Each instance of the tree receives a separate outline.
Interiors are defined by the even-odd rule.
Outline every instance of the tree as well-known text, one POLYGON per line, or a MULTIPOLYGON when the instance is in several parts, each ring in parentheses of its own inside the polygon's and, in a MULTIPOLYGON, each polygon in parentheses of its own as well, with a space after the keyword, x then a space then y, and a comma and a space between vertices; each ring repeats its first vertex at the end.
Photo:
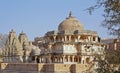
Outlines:
POLYGON ((103 14, 104 18, 102 25, 108 29, 110 35, 114 35, 118 37, 120 37, 120 0, 97 0, 96 5, 92 6, 86 9, 88 10, 90 14, 96 9, 101 8, 99 7, 104 7, 104 12, 106 13, 103 14))
POLYGON ((119 57, 120 53, 120 50, 119 49, 117 50, 111 50, 113 51, 109 50, 108 52, 108 49, 105 53, 105 60, 102 60, 100 56, 98 55, 96 55, 97 60, 94 60, 97 62, 97 66, 99 66, 95 69, 94 70, 95 72, 100 73, 120 73, 120 66, 119 63, 120 65, 120 55, 119 57), (119 69, 117 70, 116 71, 115 66, 118 66, 119 66, 119 67, 116 67, 119 69), (113 66, 112 67, 112 65, 113 65, 113 66))
POLYGON ((98 68, 94 70, 98 73, 113 73, 113 71, 110 67, 110 64, 106 61, 108 60, 102 60, 99 56, 97 61, 98 63, 98 68))
POLYGON ((7 35, 0 34, 0 48, 5 48, 5 44, 8 37, 7 35))
POLYGON ((2 60, 2 51, 5 47, 5 44, 8 36, 6 35, 0 34, 0 63, 2 60))
POLYGON ((107 61, 111 64, 120 64, 120 49, 116 49, 118 50, 106 50, 106 52, 105 57, 107 61))

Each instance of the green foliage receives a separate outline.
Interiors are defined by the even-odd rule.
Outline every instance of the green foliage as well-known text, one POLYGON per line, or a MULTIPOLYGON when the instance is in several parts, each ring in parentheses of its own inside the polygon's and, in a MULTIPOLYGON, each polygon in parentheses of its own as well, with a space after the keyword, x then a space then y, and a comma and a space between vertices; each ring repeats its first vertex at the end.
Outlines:
MULTIPOLYGON (((101 56, 99 55, 95 55, 95 58, 94 63, 92 67, 95 66, 97 67, 90 70, 86 70, 85 73, 120 73, 120 64, 111 64, 106 60, 102 60, 101 56), (116 66, 118 69, 115 69, 116 66)), ((110 55, 109 54, 109 56, 110 56, 110 55)), ((112 60, 112 59, 111 58, 111 60, 112 60)))
POLYGON ((5 48, 5 44, 8 37, 9 36, 5 34, 1 34, 0 32, 0 48, 3 48, 1 49, 5 48))
POLYGON ((106 61, 99 59, 98 62, 98 67, 95 71, 98 73, 112 73, 111 69, 110 69, 109 65, 106 61))
POLYGON ((86 10, 89 10, 90 15, 95 9, 101 8, 99 7, 104 7, 104 12, 106 13, 103 14, 104 18, 102 25, 107 28, 109 32, 111 35, 115 35, 119 37, 120 37, 120 0, 97 0, 96 5, 90 7, 86 10))
POLYGON ((111 64, 120 64, 120 50, 119 49, 117 50, 107 50, 106 53, 106 60, 111 64))

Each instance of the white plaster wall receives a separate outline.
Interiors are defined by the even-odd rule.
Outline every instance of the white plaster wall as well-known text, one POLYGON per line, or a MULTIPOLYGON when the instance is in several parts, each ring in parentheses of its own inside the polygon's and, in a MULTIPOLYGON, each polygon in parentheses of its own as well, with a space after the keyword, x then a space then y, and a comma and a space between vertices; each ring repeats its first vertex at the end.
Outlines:
POLYGON ((71 53, 69 54, 73 53, 77 53, 77 51, 75 45, 67 44, 69 45, 63 45, 63 52, 66 53, 71 53))
POLYGON ((104 47, 99 46, 95 45, 88 45, 90 46, 88 50, 86 46, 87 45, 82 45, 81 51, 82 53, 87 55, 96 54, 103 54, 104 50, 104 47))

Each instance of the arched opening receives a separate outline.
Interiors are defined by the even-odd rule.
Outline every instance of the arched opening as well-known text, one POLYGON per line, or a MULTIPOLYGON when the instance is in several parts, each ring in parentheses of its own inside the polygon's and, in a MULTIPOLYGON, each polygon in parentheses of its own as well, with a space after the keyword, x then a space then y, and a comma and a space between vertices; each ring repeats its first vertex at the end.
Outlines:
POLYGON ((60 40, 59 39, 57 35, 56 37, 56 41, 60 40))
POLYGON ((35 59, 35 56, 32 56, 32 61, 36 60, 35 59))
POLYGON ((39 58, 38 56, 36 59, 37 64, 38 63, 40 63, 39 58))
POLYGON ((74 62, 78 62, 77 57, 76 55, 74 58, 74 62))
POLYGON ((84 41, 85 42, 87 38, 87 36, 83 35, 81 35, 80 40, 84 41))
POLYGON ((47 63, 47 58, 45 58, 45 63, 47 63))
POLYGON ((70 56, 70 62, 72 62, 72 56, 70 56))
POLYGON ((75 42, 75 38, 72 34, 71 39, 72 40, 70 41, 75 42))
POLYGON ((55 58, 51 57, 51 61, 53 64, 54 60, 54 59, 55 58))
POLYGON ((81 63, 81 57, 79 57, 79 63, 81 63))
POLYGON ((93 41, 96 41, 96 37, 93 37, 93 41))
POLYGON ((89 63, 90 58, 86 58, 86 63, 89 63))

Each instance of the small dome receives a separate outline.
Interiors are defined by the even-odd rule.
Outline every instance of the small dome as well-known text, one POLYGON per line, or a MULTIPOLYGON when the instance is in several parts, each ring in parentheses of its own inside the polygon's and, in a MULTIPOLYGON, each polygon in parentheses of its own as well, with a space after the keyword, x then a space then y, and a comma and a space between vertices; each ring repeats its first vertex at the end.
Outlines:
POLYGON ((59 31, 64 30, 70 30, 68 31, 73 30, 83 30, 84 28, 82 24, 83 23, 78 22, 80 21, 71 15, 73 14, 70 12, 69 17, 65 18, 67 19, 63 21, 59 24, 58 30, 61 30, 59 31))

